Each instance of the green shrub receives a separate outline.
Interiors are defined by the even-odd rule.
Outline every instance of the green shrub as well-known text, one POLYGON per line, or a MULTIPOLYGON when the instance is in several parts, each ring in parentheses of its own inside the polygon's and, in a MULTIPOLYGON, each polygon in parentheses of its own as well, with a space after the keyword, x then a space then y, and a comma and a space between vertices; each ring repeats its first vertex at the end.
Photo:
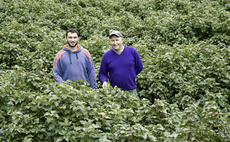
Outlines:
POLYGON ((228 96, 229 90, 228 89, 230 84, 229 81, 229 64, 228 60, 229 48, 218 48, 217 46, 204 43, 199 43, 201 44, 182 46, 183 45, 168 46, 160 45, 156 47, 154 52, 147 55, 143 58, 144 64, 144 68, 143 72, 138 77, 139 84, 141 89, 140 93, 143 97, 152 98, 152 97, 167 100, 167 102, 176 103, 184 108, 188 105, 196 100, 200 100, 200 98, 204 102, 208 100, 214 100, 218 101, 218 98, 214 97, 206 97, 209 96, 211 91, 214 94, 221 94, 221 100, 219 105, 223 107, 225 106, 229 106, 229 94, 228 96))

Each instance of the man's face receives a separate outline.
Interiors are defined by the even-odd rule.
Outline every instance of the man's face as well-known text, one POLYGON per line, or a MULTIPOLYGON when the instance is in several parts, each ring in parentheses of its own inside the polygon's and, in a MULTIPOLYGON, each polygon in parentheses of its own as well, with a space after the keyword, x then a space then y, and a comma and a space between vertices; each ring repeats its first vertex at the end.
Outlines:
POLYGON ((113 49, 113 50, 118 52, 122 50, 123 44, 124 39, 122 37, 112 36, 110 39, 110 43, 113 49))
POLYGON ((72 47, 73 48, 74 46, 75 48, 78 42, 79 38, 77 33, 71 33, 70 31, 67 35, 66 39, 69 46, 70 47, 72 47))

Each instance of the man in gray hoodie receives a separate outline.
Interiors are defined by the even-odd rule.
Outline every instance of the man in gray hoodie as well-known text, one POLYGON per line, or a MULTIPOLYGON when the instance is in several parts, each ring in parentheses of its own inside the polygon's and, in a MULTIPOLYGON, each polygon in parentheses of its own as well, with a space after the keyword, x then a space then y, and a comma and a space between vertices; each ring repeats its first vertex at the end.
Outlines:
POLYGON ((80 79, 83 79, 88 83, 86 84, 90 83, 91 88, 95 89, 96 87, 96 81, 94 64, 90 54, 88 50, 84 49, 81 45, 78 44, 79 38, 78 30, 72 28, 66 31, 66 40, 68 44, 64 46, 62 50, 58 52, 54 60, 53 67, 53 72, 54 78, 56 82, 60 83, 67 80, 72 80, 76 81, 80 79))

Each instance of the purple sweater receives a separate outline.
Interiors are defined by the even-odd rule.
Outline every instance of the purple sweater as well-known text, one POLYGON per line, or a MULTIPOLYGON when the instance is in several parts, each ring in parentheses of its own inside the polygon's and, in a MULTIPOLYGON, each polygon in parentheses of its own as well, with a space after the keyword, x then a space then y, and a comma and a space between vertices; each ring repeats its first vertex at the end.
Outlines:
POLYGON ((63 50, 59 51, 55 58, 53 65, 53 72, 54 78, 56 82, 61 83, 62 81, 71 80, 78 81, 76 80, 83 79, 88 83, 90 82, 90 86, 95 89, 96 87, 96 83, 95 70, 93 62, 89 52, 78 44, 78 48, 77 50, 73 52, 65 47, 67 46, 66 44, 63 48, 63 50))
POLYGON ((123 90, 129 90, 137 88, 135 79, 138 74, 142 71, 143 67, 142 62, 138 54, 138 53, 133 47, 125 46, 123 52, 119 55, 113 51, 113 49, 110 50, 104 54, 102 59, 100 68, 98 76, 101 83, 103 84, 104 81, 109 81, 113 87, 116 86, 122 89, 123 90))

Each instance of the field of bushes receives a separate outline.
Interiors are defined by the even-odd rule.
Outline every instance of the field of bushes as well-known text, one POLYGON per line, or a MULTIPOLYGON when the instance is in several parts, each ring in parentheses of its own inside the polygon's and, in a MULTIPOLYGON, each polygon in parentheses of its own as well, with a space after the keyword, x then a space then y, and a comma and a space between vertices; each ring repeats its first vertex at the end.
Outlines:
POLYGON ((191 142, 215 142, 230 141, 230 0, 119 0, 115 1, 111 0, 1 0, 0 11, 0 141, 13 142, 19 141, 28 142, 52 142, 74 142, 78 141, 85 142, 125 142, 130 141, 134 142, 159 141, 172 142, 176 141, 191 142), (108 37, 109 33, 113 30, 119 30, 125 37, 124 45, 132 46, 137 50, 143 63, 144 69, 136 78, 138 87, 138 96, 132 95, 117 88, 110 87, 103 89, 97 77, 97 89, 95 90, 78 82, 71 82, 67 81, 60 84, 55 83, 52 72, 54 57, 66 44, 65 33, 68 28, 76 28, 80 34, 80 44, 90 52, 95 66, 96 74, 98 74, 103 54, 111 48, 108 37))

